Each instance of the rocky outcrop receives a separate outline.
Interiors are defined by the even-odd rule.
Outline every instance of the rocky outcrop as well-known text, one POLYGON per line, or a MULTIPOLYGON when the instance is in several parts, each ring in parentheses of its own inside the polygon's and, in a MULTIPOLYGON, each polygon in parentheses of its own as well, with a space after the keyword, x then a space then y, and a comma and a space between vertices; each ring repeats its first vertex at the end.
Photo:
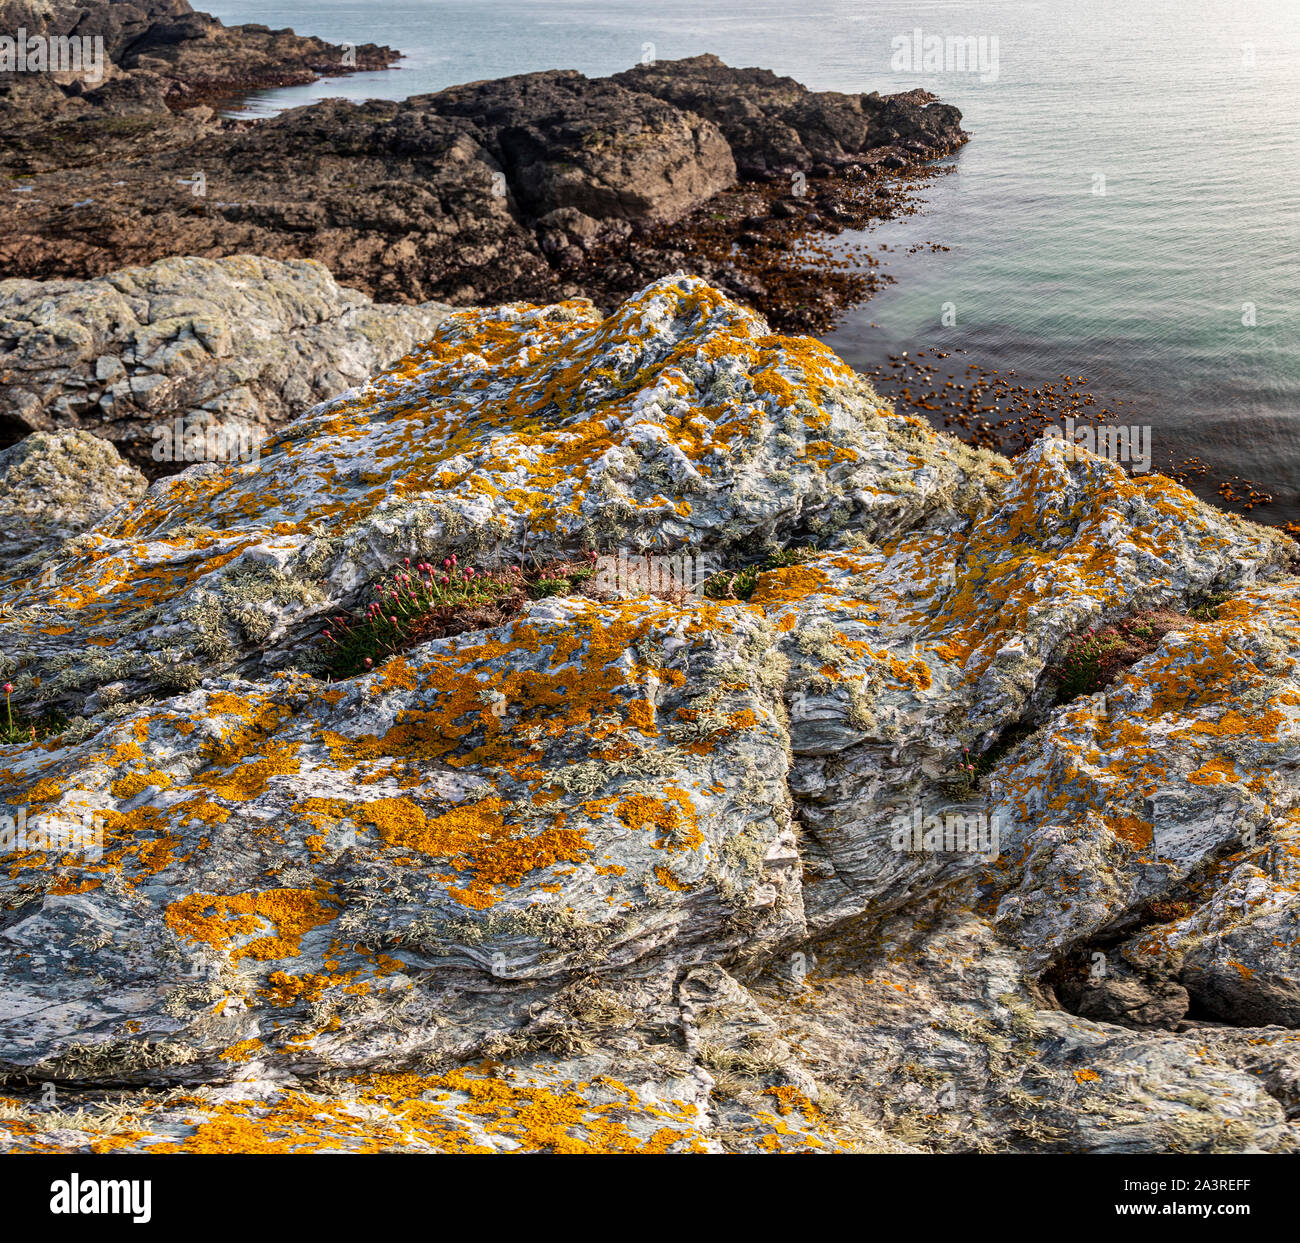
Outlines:
POLYGON ((763 177, 840 165, 876 148, 895 147, 929 159, 966 141, 960 111, 922 90, 894 96, 811 91, 796 81, 764 69, 731 69, 714 55, 702 56, 635 67, 612 78, 630 89, 655 96, 712 121, 722 130, 743 175, 763 177))
MULTIPOLYGON (((818 95, 782 79, 779 93, 795 98, 783 112, 768 100, 775 90, 758 71, 735 71, 707 57, 707 65, 686 61, 683 76, 706 116, 680 104, 661 83, 673 67, 665 62, 643 81, 637 74, 591 80, 571 71, 550 71, 466 86, 402 101, 326 101, 251 125, 184 115, 162 128, 130 115, 74 127, 57 142, 15 140, 5 157, 17 187, 0 205, 0 275, 33 278, 91 277, 176 254, 215 257, 244 254, 317 260, 342 282, 383 301, 493 303, 519 298, 548 302, 585 295, 608 307, 683 261, 671 226, 696 211, 727 219, 709 205, 737 182, 733 140, 750 166, 766 150, 768 168, 815 166, 822 178, 861 170, 861 161, 913 162, 945 153, 965 139, 956 109, 900 97, 818 95), (748 107, 766 119, 751 134, 727 119, 748 107), (788 134, 800 145, 790 156, 788 134)), ((886 213, 889 193, 854 182, 826 200, 843 223, 886 213)), ((690 265, 706 275, 739 264, 729 243, 717 263, 690 265)))
POLYGON ((0 451, 0 579, 15 563, 87 530, 122 503, 140 498, 148 484, 141 472, 123 462, 110 443, 83 430, 33 433, 12 447, 0 451))
POLYGON ((969 449, 886 405, 824 346, 772 335, 763 321, 693 278, 672 277, 603 318, 583 304, 453 311, 427 348, 281 430, 256 463, 195 466, 20 569, 0 594, 0 660, 20 711, 81 714, 57 737, 0 750, 0 797, 30 824, 92 826, 92 837, 24 838, 0 884, 0 1068, 61 1092, 57 1107, 14 1087, 0 1119, 12 1150, 345 1151, 1296 1151, 1300 1144, 1289 860, 1299 799, 1300 587, 1287 538, 1206 507, 1177 485, 1045 442, 1013 461, 969 449), (503 624, 419 643, 360 677, 324 682, 330 621, 374 598, 373 579, 411 562, 495 564, 582 550, 712 556, 739 569, 795 543, 805 552, 761 574, 747 600, 562 595, 530 602, 503 624), (1154 607, 1185 617, 1106 688, 1059 704, 1053 670, 1079 632, 1154 607))
POLYGON ((196 12, 186 0, 0 0, 0 30, 15 40, 21 30, 28 41, 72 38, 101 41, 102 60, 52 72, 0 71, 0 110, 8 132, 26 125, 46 126, 58 118, 89 115, 102 107, 117 113, 132 96, 154 113, 255 89, 312 82, 323 76, 386 68, 400 56, 394 49, 368 44, 350 49, 286 30, 273 31, 262 25, 227 26, 207 13, 196 12))
MULTIPOLYGON (((131 695, 200 682, 205 675, 236 670, 263 675, 296 662, 315 643, 320 624, 404 556, 510 559, 599 548, 686 549, 720 558, 854 526, 872 539, 886 537, 980 499, 976 482, 997 460, 931 437, 920 424, 890 415, 848 367, 815 342, 774 339, 763 321, 693 279, 675 278, 654 285, 607 320, 585 304, 453 311, 426 346, 365 386, 327 403, 266 441, 256 462, 203 466, 155 483, 140 507, 80 540, 77 561, 118 566, 111 579, 87 590, 85 624, 63 638, 0 623, 0 650, 17 665, 12 680, 49 704, 76 707, 103 681, 117 682, 131 695), (141 611, 140 590, 145 581, 173 584, 141 611), (51 659, 63 670, 57 684, 35 670, 51 659)), ((39 578, 31 584, 33 607, 44 608, 39 578)), ((47 579, 57 596, 62 573, 47 579)))
POLYGON ((9 443, 32 431, 82 427, 112 441, 125 456, 152 476, 186 466, 185 439, 217 431, 252 448, 279 424, 328 397, 340 394, 408 353, 416 343, 430 336, 449 308, 443 305, 401 306, 375 304, 354 291, 340 288, 325 269, 308 261, 281 262, 244 256, 221 260, 172 259, 91 281, 0 281, 0 370, 6 382, 0 397, 0 433, 9 443))
POLYGON ((541 219, 556 211, 575 211, 597 219, 649 223, 673 221, 735 182, 736 168, 729 146, 716 127, 691 113, 618 85, 613 79, 590 80, 571 70, 526 75, 452 88, 432 98, 440 117, 463 118, 473 125, 489 155, 506 173, 515 202, 528 218, 541 219))

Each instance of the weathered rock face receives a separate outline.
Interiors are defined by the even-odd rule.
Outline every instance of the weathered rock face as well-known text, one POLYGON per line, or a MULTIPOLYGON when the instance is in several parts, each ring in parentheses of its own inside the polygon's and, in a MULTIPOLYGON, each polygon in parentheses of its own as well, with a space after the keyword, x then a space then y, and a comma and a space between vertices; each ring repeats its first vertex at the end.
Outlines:
MULTIPOLYGON (((1290 555, 1286 545, 1209 508, 1187 506, 1185 492, 1160 477, 1130 480, 1099 459, 1068 464, 1047 440, 1014 460, 991 512, 961 526, 933 521, 868 551, 832 553, 766 581, 752 597, 797 638, 792 658, 794 788, 804 797, 802 819, 826 854, 830 875, 807 902, 814 925, 905 898, 980 862, 977 854, 898 853, 890 826, 919 807, 925 816, 951 802, 963 752, 983 753, 1008 727, 1040 722, 1047 712, 1045 669, 1059 656, 1063 641, 1093 626, 1139 609, 1186 606, 1224 583, 1243 584, 1274 572, 1290 555)), ((1135 772, 1125 772, 1106 795, 1104 813, 1117 825, 1152 821, 1147 790, 1135 772)), ((998 802, 1004 859, 1020 848, 1018 804, 998 802)), ((1040 790, 1057 769, 1042 749, 1021 792, 1040 790)), ((1098 803, 1098 787, 1084 782, 1078 792, 1078 815, 1098 803)), ((1047 953, 1060 948, 1041 927, 1025 939, 1047 953)), ((1036 828, 1043 808, 1033 800, 1026 815, 1036 828)), ((1069 902, 1077 918, 1083 908, 1077 893, 1069 902)), ((1047 855, 1060 863, 1058 841, 1047 855)))
POLYGON ((811 170, 816 164, 837 165, 874 148, 897 146, 927 158, 945 153, 965 140, 960 111, 923 91, 891 96, 811 91, 796 81, 764 69, 733 69, 711 54, 636 67, 612 78, 626 87, 663 99, 717 123, 730 146, 739 170, 749 177, 811 170))
POLYGON ((302 261, 284 263, 242 256, 224 260, 172 259, 91 281, 0 281, 0 366, 7 378, 0 400, 0 435, 9 442, 32 431, 72 427, 89 429, 114 442, 124 455, 152 475, 181 469, 186 462, 175 420, 184 420, 182 431, 222 429, 252 445, 289 418, 349 388, 398 359, 432 333, 449 308, 437 303, 411 307, 375 304, 354 291, 341 288, 320 265, 302 261))
POLYGON ((657 283, 605 321, 585 303, 451 312, 426 347, 366 385, 327 403, 262 445, 257 461, 201 467, 155 483, 143 505, 78 540, 65 567, 50 563, 27 587, 29 606, 61 616, 70 603, 68 577, 88 575, 77 589, 78 630, 63 637, 0 624, 0 648, 12 663, 15 684, 47 703, 79 703, 99 684, 121 682, 130 692, 192 686, 217 671, 259 672, 296 663, 314 643, 321 621, 358 599, 374 577, 409 555, 440 560, 449 553, 491 561, 588 549, 678 550, 723 556, 852 527, 877 538, 911 527, 925 515, 979 502, 975 481, 995 460, 934 436, 917 420, 894 416, 825 346, 770 336, 763 321, 695 280, 679 276, 657 283), (63 671, 56 684, 36 671, 51 660, 63 671))
POLYGON ((218 1076, 235 1065, 221 1051, 254 1038, 292 1066, 377 1068, 420 1053, 464 1053, 490 1028, 513 1029, 527 1009, 580 971, 641 970, 753 949, 802 930, 777 685, 764 674, 760 618, 723 607, 691 620, 667 606, 596 607, 557 602, 538 606, 510 629, 436 644, 387 667, 383 678, 324 695, 300 677, 260 685, 223 679, 171 702, 166 713, 134 712, 66 757, 78 785, 106 814, 104 870, 122 879, 81 893, 50 896, 8 928, 10 1024, 0 1037, 8 1063, 30 1065, 125 1039, 140 1026, 179 1046, 176 1063, 141 1068, 146 1077, 176 1080, 197 1054, 218 1076), (228 965, 265 990, 289 957, 297 974, 348 973, 357 1002, 346 1023, 310 1038, 286 1025, 273 1038, 256 1012, 238 1008, 214 1022, 207 990, 184 986, 228 965), (94 938, 114 927, 122 934, 78 975, 24 966, 18 946, 34 939, 94 938), (707 697, 722 721, 718 739, 678 717, 707 697), (144 858, 136 847, 165 828, 167 847, 144 858), (178 899, 169 877, 174 859, 193 895, 178 899), (498 717, 482 699, 495 691, 511 705, 498 717), (97 973, 110 982, 107 993, 87 994, 86 982, 97 973), (397 1028, 384 1023, 394 1004, 409 1018, 397 1028), (193 999, 193 1013, 179 1013, 175 989, 193 999), (504 984, 483 991, 483 973, 504 984), (358 957, 344 942, 371 946, 358 957))
POLYGON ((525 75, 454 88, 435 96, 437 114, 471 120, 493 158, 508 174, 517 203, 526 214, 536 219, 558 209, 572 208, 591 217, 649 223, 674 220, 736 181, 736 166, 726 140, 712 123, 608 79, 590 80, 573 70, 525 75))
POLYGON ((973 1151, 1298 1151, 1300 1086, 1294 986, 1300 595, 1290 540, 1206 507, 1178 486, 1044 443, 1012 462, 971 451, 888 409, 823 346, 779 337, 697 280, 661 280, 604 321, 583 304, 453 312, 430 344, 370 383, 294 422, 254 464, 191 467, 0 590, 0 653, 22 709, 61 706, 86 714, 56 738, 0 750, 0 798, 31 825, 0 878, 0 1066, 72 1095, 58 1110, 17 1094, 1 1116, 9 1148, 154 1150, 973 1151), (541 554, 585 548, 712 554, 736 564, 797 540, 809 558, 763 574, 748 601, 564 598, 535 601, 508 624, 420 644, 361 678, 321 683, 312 633, 404 558, 515 559, 525 545, 541 554), (1227 602, 1175 628, 1104 691, 1056 705, 1051 669, 1081 630, 1144 608, 1194 609, 1210 596, 1227 602), (963 840, 928 828, 956 804, 969 819, 963 840), (99 815, 100 837, 51 840, 48 833, 99 815), (181 1086, 168 1098, 108 1091, 119 1084, 181 1086))
POLYGON ((0 451, 0 578, 24 558, 53 550, 65 540, 85 531, 119 505, 142 496, 148 484, 140 471, 123 462, 110 443, 82 430, 32 434, 14 446, 0 451))

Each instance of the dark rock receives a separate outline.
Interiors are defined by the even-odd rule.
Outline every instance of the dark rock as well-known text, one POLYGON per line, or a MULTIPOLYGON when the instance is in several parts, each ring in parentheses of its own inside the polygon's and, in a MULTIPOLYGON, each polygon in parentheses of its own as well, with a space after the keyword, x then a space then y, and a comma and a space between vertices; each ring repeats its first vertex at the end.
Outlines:
MULTIPOLYGON (((594 80, 572 71, 537 73, 461 86, 399 102, 327 100, 255 123, 218 117, 192 103, 214 76, 205 69, 186 84, 155 63, 214 29, 181 13, 175 29, 123 39, 120 60, 137 66, 95 89, 67 95, 70 124, 19 127, 0 151, 0 170, 24 184, 24 192, 0 197, 0 278, 89 278, 176 255, 316 260, 342 283, 385 303, 555 301, 574 283, 597 302, 617 301, 674 267, 674 251, 691 270, 726 281, 736 232, 763 256, 755 275, 769 289, 785 283, 765 269, 776 252, 792 253, 791 239, 772 236, 802 229, 809 209, 838 226, 862 224, 862 194, 823 181, 793 185, 793 174, 837 164, 856 177, 882 142, 932 141, 937 149, 963 140, 958 113, 915 93, 897 99, 816 93, 762 70, 733 70, 710 56, 594 80), (637 231, 631 288, 612 277, 633 230, 637 231), (737 188, 738 163, 770 183, 737 188), (670 232, 689 217, 695 232, 685 245, 670 232), (190 87, 185 108, 173 114, 175 92, 190 87), (702 253, 701 229, 719 246, 713 255, 702 253)), ((819 316, 817 289, 800 287, 763 308, 781 326, 807 331, 819 316)), ((33 107, 60 86, 27 86, 33 107)))
POLYGON ((711 54, 675 61, 659 62, 614 75, 613 80, 688 109, 716 123, 730 143, 740 172, 750 177, 826 166, 867 149, 914 139, 930 155, 939 155, 966 141, 959 111, 923 91, 891 96, 812 92, 793 79, 762 69, 733 69, 711 54))
POLYGON ((290 30, 273 31, 263 25, 228 26, 181 0, 0 0, 0 30, 52 37, 72 36, 103 40, 103 62, 54 73, 0 73, 0 113, 6 132, 106 108, 117 114, 137 114, 144 108, 162 115, 169 106, 194 106, 209 97, 228 96, 255 89, 311 82, 322 76, 386 68, 401 57, 397 50, 368 43, 350 50, 314 37, 300 37, 290 30))
POLYGON ((439 116, 466 119, 479 132, 483 146, 506 172, 518 205, 527 214, 537 218, 558 208, 574 208, 593 217, 649 222, 675 219, 736 180, 736 167, 727 143, 715 125, 609 80, 591 80, 572 70, 517 76, 448 90, 427 98, 439 116))
POLYGON ((1151 984, 1134 978, 1107 978, 1090 984, 1084 988, 1077 1003, 1076 1012, 1084 1017, 1120 1023, 1134 1027, 1173 1030, 1189 1009, 1189 997, 1186 989, 1172 981, 1151 984))

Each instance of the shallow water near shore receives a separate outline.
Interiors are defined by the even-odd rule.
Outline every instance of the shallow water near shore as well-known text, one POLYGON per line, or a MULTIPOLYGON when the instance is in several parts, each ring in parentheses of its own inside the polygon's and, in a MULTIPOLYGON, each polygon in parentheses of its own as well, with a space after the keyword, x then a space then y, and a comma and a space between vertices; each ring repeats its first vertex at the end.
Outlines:
POLYGON ((955 158, 956 174, 938 179, 926 194, 930 210, 843 240, 888 246, 885 269, 897 280, 823 338, 856 367, 871 368, 896 353, 936 346, 952 353, 944 366, 958 373, 969 360, 1034 380, 1083 375, 1124 424, 1151 425, 1156 466, 1195 455, 1212 469, 1194 489, 1213 499, 1215 481, 1238 474, 1264 486, 1276 499, 1250 516, 1271 522, 1300 521, 1300 113, 1300 5, 1293 0, 1082 0, 1070 8, 1048 0, 883 0, 870 6, 835 0, 798 7, 762 0, 741 7, 722 0, 666 0, 653 6, 621 0, 398 0, 380 5, 349 0, 218 0, 201 5, 227 22, 258 22, 340 41, 389 43, 408 54, 399 69, 257 94, 247 102, 254 116, 332 96, 402 98, 473 80, 566 66, 595 76, 627 68, 650 53, 663 60, 712 51, 732 65, 761 65, 820 89, 889 92, 923 86, 961 108, 973 140, 955 158), (891 65, 895 38, 921 34, 984 38, 984 71, 901 72, 891 65), (908 248, 933 241, 948 251, 908 248))

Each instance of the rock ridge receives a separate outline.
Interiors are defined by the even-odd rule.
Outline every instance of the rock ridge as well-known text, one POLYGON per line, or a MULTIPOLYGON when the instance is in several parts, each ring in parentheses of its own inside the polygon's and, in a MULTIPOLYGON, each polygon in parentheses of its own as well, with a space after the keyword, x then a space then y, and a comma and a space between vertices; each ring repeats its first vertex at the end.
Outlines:
POLYGON ((24 715, 57 709, 76 717, 67 729, 0 748, 0 810, 25 819, 0 875, 1 1146, 13 1151, 1294 1152, 1300 1147, 1293 927, 1300 905, 1300 591, 1290 539, 1204 505, 1175 483, 1043 441, 1012 461, 964 446, 886 404, 824 345, 786 336, 697 277, 659 279, 606 316, 582 302, 453 310, 414 353, 278 431, 256 463, 202 464, 131 494, 83 534, 39 547, 0 581, 0 669, 24 715), (504 624, 418 643, 356 678, 322 679, 323 629, 406 563, 492 567, 533 555, 619 549, 662 556, 709 553, 735 568, 766 566, 745 598, 564 594, 533 600, 504 624), (1156 608, 1183 618, 1097 691, 1059 702, 1051 671, 1089 628, 1156 608), (983 828, 979 849, 924 834, 956 812, 983 828), (65 823, 98 826, 94 842, 50 835, 65 823))

